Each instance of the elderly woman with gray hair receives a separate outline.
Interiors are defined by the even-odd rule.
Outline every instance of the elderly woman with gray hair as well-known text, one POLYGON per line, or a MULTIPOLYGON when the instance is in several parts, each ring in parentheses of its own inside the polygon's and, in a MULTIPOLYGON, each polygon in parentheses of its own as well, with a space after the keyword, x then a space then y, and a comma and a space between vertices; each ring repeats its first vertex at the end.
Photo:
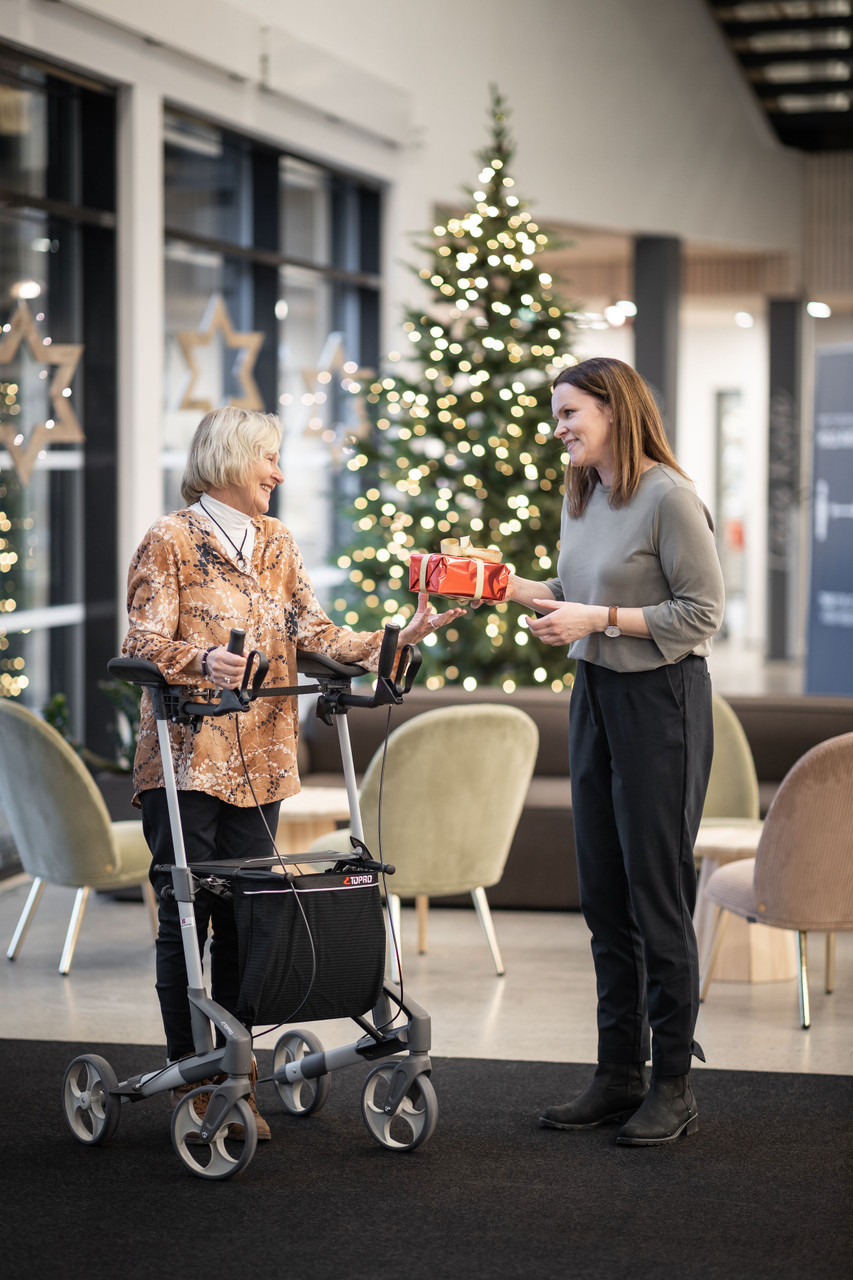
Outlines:
MULTIPOLYGON (((231 628, 245 630, 248 649, 261 649, 269 659, 271 684, 295 685, 297 649, 315 650, 340 661, 376 669, 383 632, 357 632, 334 624, 319 605, 291 532, 267 514, 273 490, 284 481, 279 465, 281 427, 275 416, 229 407, 206 414, 193 435, 182 485, 185 507, 158 520, 147 532, 131 561, 128 584, 129 629, 123 654, 155 662, 169 683, 230 688, 240 684, 245 660, 227 649, 231 628)), ((199 730, 169 725, 188 862, 240 860, 269 854, 268 830, 275 832, 280 803, 300 789, 297 767, 297 714, 294 699, 257 700, 241 718, 239 743, 234 718, 204 719, 199 730)), ((156 984, 170 1061, 194 1052, 184 960, 176 902, 160 898, 156 964, 156 984)), ((175 862, 153 707, 145 693, 134 770, 134 788, 154 866, 175 862)), ((231 907, 198 899, 195 908, 200 949, 211 925, 212 998, 233 1012, 239 991, 237 940, 231 907)), ((412 643, 460 615, 460 608, 435 615, 424 594, 410 623, 400 633, 399 644, 412 643)), ((151 881, 158 894, 170 875, 152 870, 151 881)), ((260 1139, 271 1136, 251 1097, 260 1139)))

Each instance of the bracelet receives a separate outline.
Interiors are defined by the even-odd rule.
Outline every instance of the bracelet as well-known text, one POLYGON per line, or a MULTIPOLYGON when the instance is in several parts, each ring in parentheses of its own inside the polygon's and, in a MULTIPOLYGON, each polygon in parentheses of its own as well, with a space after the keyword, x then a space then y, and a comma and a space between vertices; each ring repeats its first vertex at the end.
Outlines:
POLYGON ((202 654, 201 663, 202 675, 204 679, 212 681, 213 679, 212 675, 208 667, 208 658, 217 646, 213 646, 202 654))

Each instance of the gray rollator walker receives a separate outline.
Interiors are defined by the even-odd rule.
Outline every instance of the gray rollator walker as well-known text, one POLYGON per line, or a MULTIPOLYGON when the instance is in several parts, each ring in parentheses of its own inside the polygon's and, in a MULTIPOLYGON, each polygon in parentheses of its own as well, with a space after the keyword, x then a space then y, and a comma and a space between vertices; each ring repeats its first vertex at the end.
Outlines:
MULTIPOLYGON (((361 1109, 368 1131, 379 1144, 392 1150, 413 1150, 434 1132, 439 1107, 430 1078, 430 1015, 385 979, 386 935, 379 880, 395 869, 374 859, 365 846, 346 714, 349 708, 399 704, 410 689, 421 660, 417 649, 407 645, 401 652, 396 677, 392 677, 399 627, 385 628, 376 684, 371 697, 351 693, 352 679, 367 674, 361 666, 340 664, 320 654, 299 652, 297 669, 317 684, 263 690, 268 661, 256 650, 248 656, 241 688, 202 697, 197 690, 168 685, 153 662, 114 658, 108 665, 112 675, 148 689, 154 706, 175 855, 171 886, 163 891, 177 900, 186 965, 195 1054, 120 1082, 107 1061, 97 1054, 80 1054, 66 1069, 62 1092, 63 1112, 73 1135, 85 1145, 101 1144, 115 1134, 123 1106, 188 1083, 200 1086, 184 1095, 172 1114, 172 1144, 183 1163, 200 1178, 223 1179, 239 1173, 250 1163, 257 1145, 257 1124, 247 1099, 251 1091, 252 1035, 245 1025, 291 1024, 297 1012, 304 1021, 350 1017, 364 1034, 353 1043, 326 1051, 312 1031, 287 1029, 274 1046, 271 1081, 286 1112, 298 1117, 316 1113, 326 1101, 332 1072, 358 1063, 373 1064, 363 1086, 361 1109), (204 716, 241 715, 257 697, 299 695, 318 692, 317 715, 337 728, 352 824, 352 853, 324 851, 230 863, 187 864, 167 722, 196 727, 204 716), (194 896, 207 891, 234 902, 242 978, 237 1016, 211 1000, 205 989, 193 907, 194 896), (193 1105, 202 1092, 210 1095, 202 1120, 193 1105)), ((243 632, 234 631, 228 648, 242 654, 243 632)), ((397 947, 389 918, 390 947, 397 947)))

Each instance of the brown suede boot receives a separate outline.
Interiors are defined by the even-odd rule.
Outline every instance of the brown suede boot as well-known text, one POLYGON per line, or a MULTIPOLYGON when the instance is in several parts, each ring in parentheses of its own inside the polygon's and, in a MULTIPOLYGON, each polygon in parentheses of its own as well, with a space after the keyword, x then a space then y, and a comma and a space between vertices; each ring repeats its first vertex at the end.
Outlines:
MULTIPOLYGON (((258 1141, 266 1141, 271 1139, 271 1131, 268 1123, 259 1113, 255 1099, 255 1088, 258 1077, 257 1063, 253 1057, 250 1078, 252 1086, 252 1090, 246 1099, 252 1111, 256 1121, 258 1141)), ((245 1139, 245 1129, 242 1124, 236 1122, 229 1124, 229 1137, 238 1141, 245 1139)))

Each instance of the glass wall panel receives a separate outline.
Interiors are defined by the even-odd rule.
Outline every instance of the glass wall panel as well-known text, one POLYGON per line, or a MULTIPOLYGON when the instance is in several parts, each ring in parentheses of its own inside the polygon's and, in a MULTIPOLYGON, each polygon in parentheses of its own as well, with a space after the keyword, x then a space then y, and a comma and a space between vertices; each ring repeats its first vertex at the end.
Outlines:
POLYGON ((47 99, 43 93, 31 91, 16 84, 4 83, 2 79, 4 65, 0 55, 0 174, 3 186, 12 191, 40 196, 47 196, 47 99))
POLYGON ((164 161, 165 173, 165 224, 170 231, 182 231, 236 245, 252 244, 252 174, 250 145, 246 140, 171 112, 166 116, 164 161))
POLYGON ((348 429, 360 425, 358 404, 346 388, 368 356, 375 364, 378 351, 379 189, 254 140, 185 117, 173 109, 167 115, 165 143, 165 197, 166 357, 163 450, 165 507, 180 506, 179 483, 190 437, 205 407, 243 400, 247 392, 242 351, 229 346, 221 326, 211 328, 212 309, 224 303, 231 326, 239 335, 264 334, 252 361, 252 393, 264 408, 279 412, 283 425, 282 465, 286 481, 277 494, 277 512, 293 530, 316 585, 333 577, 332 560, 340 514, 343 465, 342 446, 348 429))
POLYGON ((57 692, 67 697, 72 734, 95 750, 110 750, 111 718, 98 685, 114 652, 117 617, 115 548, 116 496, 115 95, 58 68, 50 72, 0 44, 0 496, 0 695, 16 697, 38 711, 57 692))
POLYGON ((328 265, 331 255, 331 181, 329 173, 315 166, 292 157, 284 157, 281 162, 280 174, 281 190, 281 241, 285 257, 320 266, 328 265))
MULTIPOLYGON (((79 232, 73 225, 62 224, 37 211, 0 214, 0 335, 12 349, 0 364, 0 425, 9 429, 10 448, 0 450, 0 627, 0 692, 37 707, 39 697, 57 676, 64 691, 76 678, 71 669, 60 671, 45 656, 49 630, 73 605, 78 622, 83 623, 84 544, 82 515, 84 442, 49 445, 48 431, 54 428, 56 410, 49 394, 58 367, 47 363, 39 344, 48 341, 48 359, 54 339, 78 332, 78 306, 65 282, 78 276, 79 232), (45 447, 34 452, 39 424, 45 424, 45 447), (50 613, 58 606, 66 607, 60 615, 50 613), (24 321, 26 332, 16 328, 24 321)), ((65 389, 76 413, 82 402, 82 371, 77 366, 65 389)))

